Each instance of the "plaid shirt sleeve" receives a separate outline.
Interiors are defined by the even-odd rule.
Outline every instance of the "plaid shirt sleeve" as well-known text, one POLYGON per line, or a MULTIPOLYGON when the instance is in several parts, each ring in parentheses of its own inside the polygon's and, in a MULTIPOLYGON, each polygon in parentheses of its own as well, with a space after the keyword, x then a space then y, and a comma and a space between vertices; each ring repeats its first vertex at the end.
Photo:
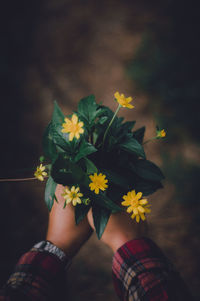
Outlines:
POLYGON ((156 301, 175 300, 173 301, 193 300, 186 286, 181 278, 172 265, 155 243, 151 240, 147 238, 142 238, 140 239, 136 239, 128 242, 118 249, 114 256, 112 271, 115 290, 120 300, 137 301, 156 301))
POLYGON ((40 242, 42 243, 46 243, 44 247, 40 247, 39 244, 34 247, 28 252, 23 255, 19 260, 14 270, 6 284, 3 288, 0 293, 0 301, 19 301, 32 300, 36 301, 53 300, 63 300, 64 290, 65 269, 67 262, 66 256, 61 255, 62 251, 52 244, 48 242, 40 242), (48 243, 49 251, 46 246, 48 243), (55 251, 56 248, 57 254, 55 251))

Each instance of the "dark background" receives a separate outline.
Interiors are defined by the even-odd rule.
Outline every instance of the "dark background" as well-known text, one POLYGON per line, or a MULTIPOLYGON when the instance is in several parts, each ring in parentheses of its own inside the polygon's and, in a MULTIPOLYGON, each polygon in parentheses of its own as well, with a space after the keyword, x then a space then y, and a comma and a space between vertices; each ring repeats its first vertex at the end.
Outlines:
MULTIPOLYGON (((97 99, 114 110, 113 93, 117 91, 134 97, 135 110, 121 110, 120 114, 130 120, 137 119, 137 127, 146 125, 146 140, 155 135, 156 124, 167 130, 167 139, 145 145, 147 157, 159 165, 166 175, 165 188, 150 196, 149 200, 152 204, 152 212, 149 217, 149 233, 175 265, 189 286, 196 299, 200 297, 199 261, 200 239, 199 241, 200 207, 199 181, 200 175, 199 134, 199 119, 200 71, 199 12, 197 1, 188 1, 170 0, 166 1, 88 0, 48 0, 21 1, 8 0, 1 3, 0 14, 1 28, 0 63, 1 106, 0 113, 1 144, 0 161, 0 177, 17 177, 32 176, 31 168, 35 169, 42 151, 41 140, 44 129, 50 119, 53 108, 53 100, 57 100, 66 115, 76 108, 77 103, 81 97, 94 93, 97 99)), ((0 183, 1 200, 0 219, 0 235, 1 239, 0 258, 0 285, 4 283, 20 255, 27 250, 36 242, 44 238, 47 225, 48 213, 43 200, 44 183, 34 181, 18 183, 0 183)), ((74 301, 85 300, 117 300, 112 288, 111 273, 112 253, 93 236, 76 258, 68 274, 69 299, 74 301)))

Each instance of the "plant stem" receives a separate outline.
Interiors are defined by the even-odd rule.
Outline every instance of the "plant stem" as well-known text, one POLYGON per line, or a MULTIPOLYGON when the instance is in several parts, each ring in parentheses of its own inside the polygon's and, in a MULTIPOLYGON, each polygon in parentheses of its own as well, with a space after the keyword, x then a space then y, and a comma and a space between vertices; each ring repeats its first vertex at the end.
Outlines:
POLYGON ((157 139, 157 136, 154 137, 150 139, 149 139, 143 143, 143 145, 153 140, 157 139))
POLYGON ((12 182, 27 181, 36 180, 36 177, 31 177, 33 178, 21 178, 7 179, 0 179, 0 182, 12 182))
POLYGON ((105 139, 109 130, 109 129, 113 122, 115 118, 121 107, 121 105, 119 104, 110 122, 105 132, 103 137, 103 141, 102 146, 104 146, 105 139))

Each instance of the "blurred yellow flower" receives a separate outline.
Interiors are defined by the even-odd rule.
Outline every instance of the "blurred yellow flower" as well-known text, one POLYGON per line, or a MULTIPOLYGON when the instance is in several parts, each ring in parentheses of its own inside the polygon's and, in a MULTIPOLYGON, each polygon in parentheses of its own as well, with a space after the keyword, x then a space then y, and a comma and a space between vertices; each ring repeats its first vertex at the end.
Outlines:
POLYGON ((120 96, 119 92, 116 92, 114 95, 115 98, 119 104, 123 107, 129 108, 131 109, 135 107, 129 103, 131 102, 132 101, 132 97, 127 97, 127 98, 123 95, 125 94, 121 94, 120 96))
POLYGON ((47 176, 47 172, 45 172, 45 165, 44 167, 41 163, 40 166, 38 166, 34 174, 34 175, 38 180, 42 181, 45 179, 43 178, 47 176))
POLYGON ((61 131, 64 133, 69 133, 69 141, 72 141, 75 136, 78 140, 80 138, 80 134, 82 134, 84 133, 84 129, 82 127, 84 126, 83 122, 78 122, 78 118, 76 114, 73 114, 71 120, 67 118, 64 119, 65 123, 62 124, 63 128, 61 131))
POLYGON ((106 183, 109 181, 105 178, 107 177, 101 173, 98 176, 97 173, 94 173, 94 175, 90 175, 89 178, 90 178, 92 182, 89 184, 90 190, 96 192, 94 193, 99 194, 99 190, 105 191, 104 190, 109 186, 106 183))
POLYGON ((162 130, 157 131, 157 135, 156 138, 164 138, 166 136, 166 132, 163 128, 162 130))
POLYGON ((133 214, 131 216, 132 219, 136 218, 136 219, 137 224, 140 220, 140 217, 144 222, 145 218, 146 220, 145 213, 149 213, 152 211, 149 209, 150 205, 148 203, 147 199, 142 199, 142 192, 135 193, 135 190, 128 192, 126 196, 125 194, 123 197, 124 201, 121 203, 123 206, 127 206, 127 212, 129 213, 133 212, 133 214))
POLYGON ((73 187, 72 185, 71 190, 67 187, 64 187, 64 191, 62 195, 66 201, 65 200, 65 204, 69 204, 71 201, 74 207, 75 206, 78 204, 76 203, 81 204, 82 202, 80 198, 84 195, 81 192, 80 194, 80 189, 78 186, 76 189, 74 185, 73 187))

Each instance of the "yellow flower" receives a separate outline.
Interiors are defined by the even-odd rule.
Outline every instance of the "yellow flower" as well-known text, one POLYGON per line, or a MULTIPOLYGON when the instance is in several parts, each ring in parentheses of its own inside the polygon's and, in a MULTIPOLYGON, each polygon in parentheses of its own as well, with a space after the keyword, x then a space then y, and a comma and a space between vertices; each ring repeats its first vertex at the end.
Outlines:
POLYGON ((131 102, 132 101, 132 97, 127 97, 127 98, 123 95, 125 94, 121 94, 120 96, 119 92, 116 92, 114 95, 115 98, 119 104, 123 107, 129 108, 131 109, 135 107, 129 103, 131 102))
POLYGON ((127 206, 127 212, 129 213, 133 212, 133 214, 131 216, 132 219, 136 218, 136 219, 137 224, 140 220, 140 217, 143 221, 146 219, 145 214, 151 212, 150 208, 149 210, 150 205, 148 203, 147 199, 142 199, 142 192, 135 193, 135 190, 128 192, 126 196, 125 194, 123 197, 124 201, 121 203, 123 206, 127 206))
POLYGON ((45 170, 45 165, 44 167, 41 163, 40 166, 38 166, 34 174, 34 175, 38 180, 42 181, 45 179, 43 178, 47 176, 47 172, 43 171, 45 170))
POLYGON ((163 128, 162 130, 157 131, 157 136, 155 137, 160 138, 164 138, 166 136, 166 132, 163 128))
POLYGON ((92 182, 89 185, 91 192, 93 189, 95 193, 98 194, 99 194, 99 190, 105 191, 104 190, 109 186, 106 183, 109 181, 105 178, 106 176, 101 173, 98 176, 97 173, 94 173, 94 175, 90 175, 89 178, 90 178, 92 182))
POLYGON ((75 186, 72 186, 70 191, 68 188, 69 187, 64 187, 64 191, 62 195, 66 201, 65 200, 65 204, 67 204, 71 202, 72 202, 73 206, 75 206, 78 204, 76 203, 81 204, 82 202, 80 198, 84 195, 81 192, 80 194, 80 189, 79 187, 75 188, 75 186))
POLYGON ((63 128, 61 131, 64 133, 70 133, 69 136, 69 141, 72 141, 75 136, 78 140, 80 138, 80 134, 82 134, 84 133, 84 129, 82 127, 84 126, 83 122, 78 122, 78 118, 76 114, 73 114, 71 120, 67 118, 63 119, 65 120, 65 123, 62 124, 63 128))

